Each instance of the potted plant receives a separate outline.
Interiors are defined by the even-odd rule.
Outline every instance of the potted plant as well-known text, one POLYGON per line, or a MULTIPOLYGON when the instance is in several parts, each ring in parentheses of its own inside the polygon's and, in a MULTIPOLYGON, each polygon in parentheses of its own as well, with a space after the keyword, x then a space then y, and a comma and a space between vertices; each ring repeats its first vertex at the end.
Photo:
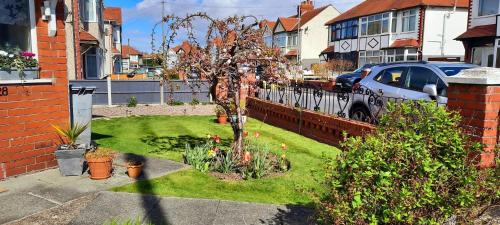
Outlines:
POLYGON ((139 160, 129 160, 127 163, 127 173, 130 178, 137 179, 141 174, 145 163, 139 160))
POLYGON ((223 107, 219 105, 217 105, 215 109, 215 111, 217 118, 219 124, 226 124, 227 122, 227 114, 223 107))
POLYGON ((96 148, 86 153, 85 157, 89 166, 90 176, 91 179, 98 180, 106 179, 111 177, 112 169, 112 163, 113 159, 116 154, 116 152, 111 149, 107 148, 96 148))
POLYGON ((34 58, 36 54, 29 52, 24 52, 17 49, 6 49, 4 50, 0 50, 0 80, 32 80, 38 78, 38 73, 39 69, 37 60, 34 58))
POLYGON ((76 143, 79 136, 88 128, 88 124, 83 125, 76 123, 71 126, 65 129, 58 126, 52 125, 60 137, 62 142, 62 144, 58 146, 55 152, 55 156, 58 162, 59 170, 63 176, 79 176, 83 174, 84 155, 86 151, 85 145, 80 145, 76 143))

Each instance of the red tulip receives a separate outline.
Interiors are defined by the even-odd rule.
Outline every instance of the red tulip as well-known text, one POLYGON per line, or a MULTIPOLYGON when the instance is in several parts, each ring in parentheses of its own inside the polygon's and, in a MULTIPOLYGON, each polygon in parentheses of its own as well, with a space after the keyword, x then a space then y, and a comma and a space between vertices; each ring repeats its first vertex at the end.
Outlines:
POLYGON ((260 137, 260 133, 258 132, 256 132, 255 135, 256 138, 259 138, 260 137))
POLYGON ((246 151, 248 152, 245 152, 244 157, 244 162, 249 162, 251 160, 251 156, 250 152, 246 151))
POLYGON ((244 131, 243 134, 244 137, 247 137, 249 135, 248 131, 244 131))

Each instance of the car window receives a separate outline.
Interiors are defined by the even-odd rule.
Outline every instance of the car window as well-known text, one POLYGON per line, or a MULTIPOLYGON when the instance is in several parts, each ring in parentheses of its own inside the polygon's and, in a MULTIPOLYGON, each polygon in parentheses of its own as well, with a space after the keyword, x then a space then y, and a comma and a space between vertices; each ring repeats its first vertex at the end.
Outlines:
POLYGON ((455 67, 449 66, 447 67, 439 67, 439 69, 443 71, 447 76, 454 76, 461 72, 462 70, 474 68, 472 66, 470 67, 455 67))
POLYGON ((396 87, 401 87, 402 82, 405 75, 407 71, 407 68, 403 67, 395 67, 393 68, 389 68, 384 70, 377 75, 374 79, 374 80, 383 84, 384 84, 396 87))
POLYGON ((404 87, 411 90, 422 92, 425 85, 430 84, 435 84, 437 87, 438 95, 442 96, 446 96, 446 86, 442 80, 440 79, 438 75, 431 70, 427 68, 421 67, 411 67, 407 74, 404 87))

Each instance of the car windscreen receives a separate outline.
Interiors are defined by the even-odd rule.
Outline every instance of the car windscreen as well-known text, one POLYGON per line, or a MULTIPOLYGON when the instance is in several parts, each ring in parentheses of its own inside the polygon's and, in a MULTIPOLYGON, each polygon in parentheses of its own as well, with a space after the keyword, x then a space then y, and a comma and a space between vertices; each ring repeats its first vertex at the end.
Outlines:
POLYGON ((447 76, 454 76, 461 72, 462 70, 469 69, 473 68, 473 66, 443 66, 438 68, 443 71, 447 76))

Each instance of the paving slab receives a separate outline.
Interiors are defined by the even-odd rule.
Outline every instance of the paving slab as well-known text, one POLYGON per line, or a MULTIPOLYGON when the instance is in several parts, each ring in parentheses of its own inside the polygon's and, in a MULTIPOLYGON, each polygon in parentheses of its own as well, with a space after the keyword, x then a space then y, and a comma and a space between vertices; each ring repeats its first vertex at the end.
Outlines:
POLYGON ((49 208, 54 207, 84 196, 101 191, 108 190, 113 187, 119 186, 135 182, 135 180, 129 178, 126 173, 125 162, 129 159, 139 159, 145 162, 145 166, 143 175, 141 179, 150 179, 159 177, 177 171, 186 167, 185 165, 167 160, 151 158, 129 154, 121 154, 114 160, 114 169, 113 176, 108 179, 99 181, 89 179, 89 174, 84 174, 80 176, 65 177, 61 176, 58 169, 53 169, 9 179, 5 181, 0 182, 0 186, 9 190, 8 192, 0 193, 0 224, 19 219, 49 208), (20 201, 13 201, 19 197, 20 201))

